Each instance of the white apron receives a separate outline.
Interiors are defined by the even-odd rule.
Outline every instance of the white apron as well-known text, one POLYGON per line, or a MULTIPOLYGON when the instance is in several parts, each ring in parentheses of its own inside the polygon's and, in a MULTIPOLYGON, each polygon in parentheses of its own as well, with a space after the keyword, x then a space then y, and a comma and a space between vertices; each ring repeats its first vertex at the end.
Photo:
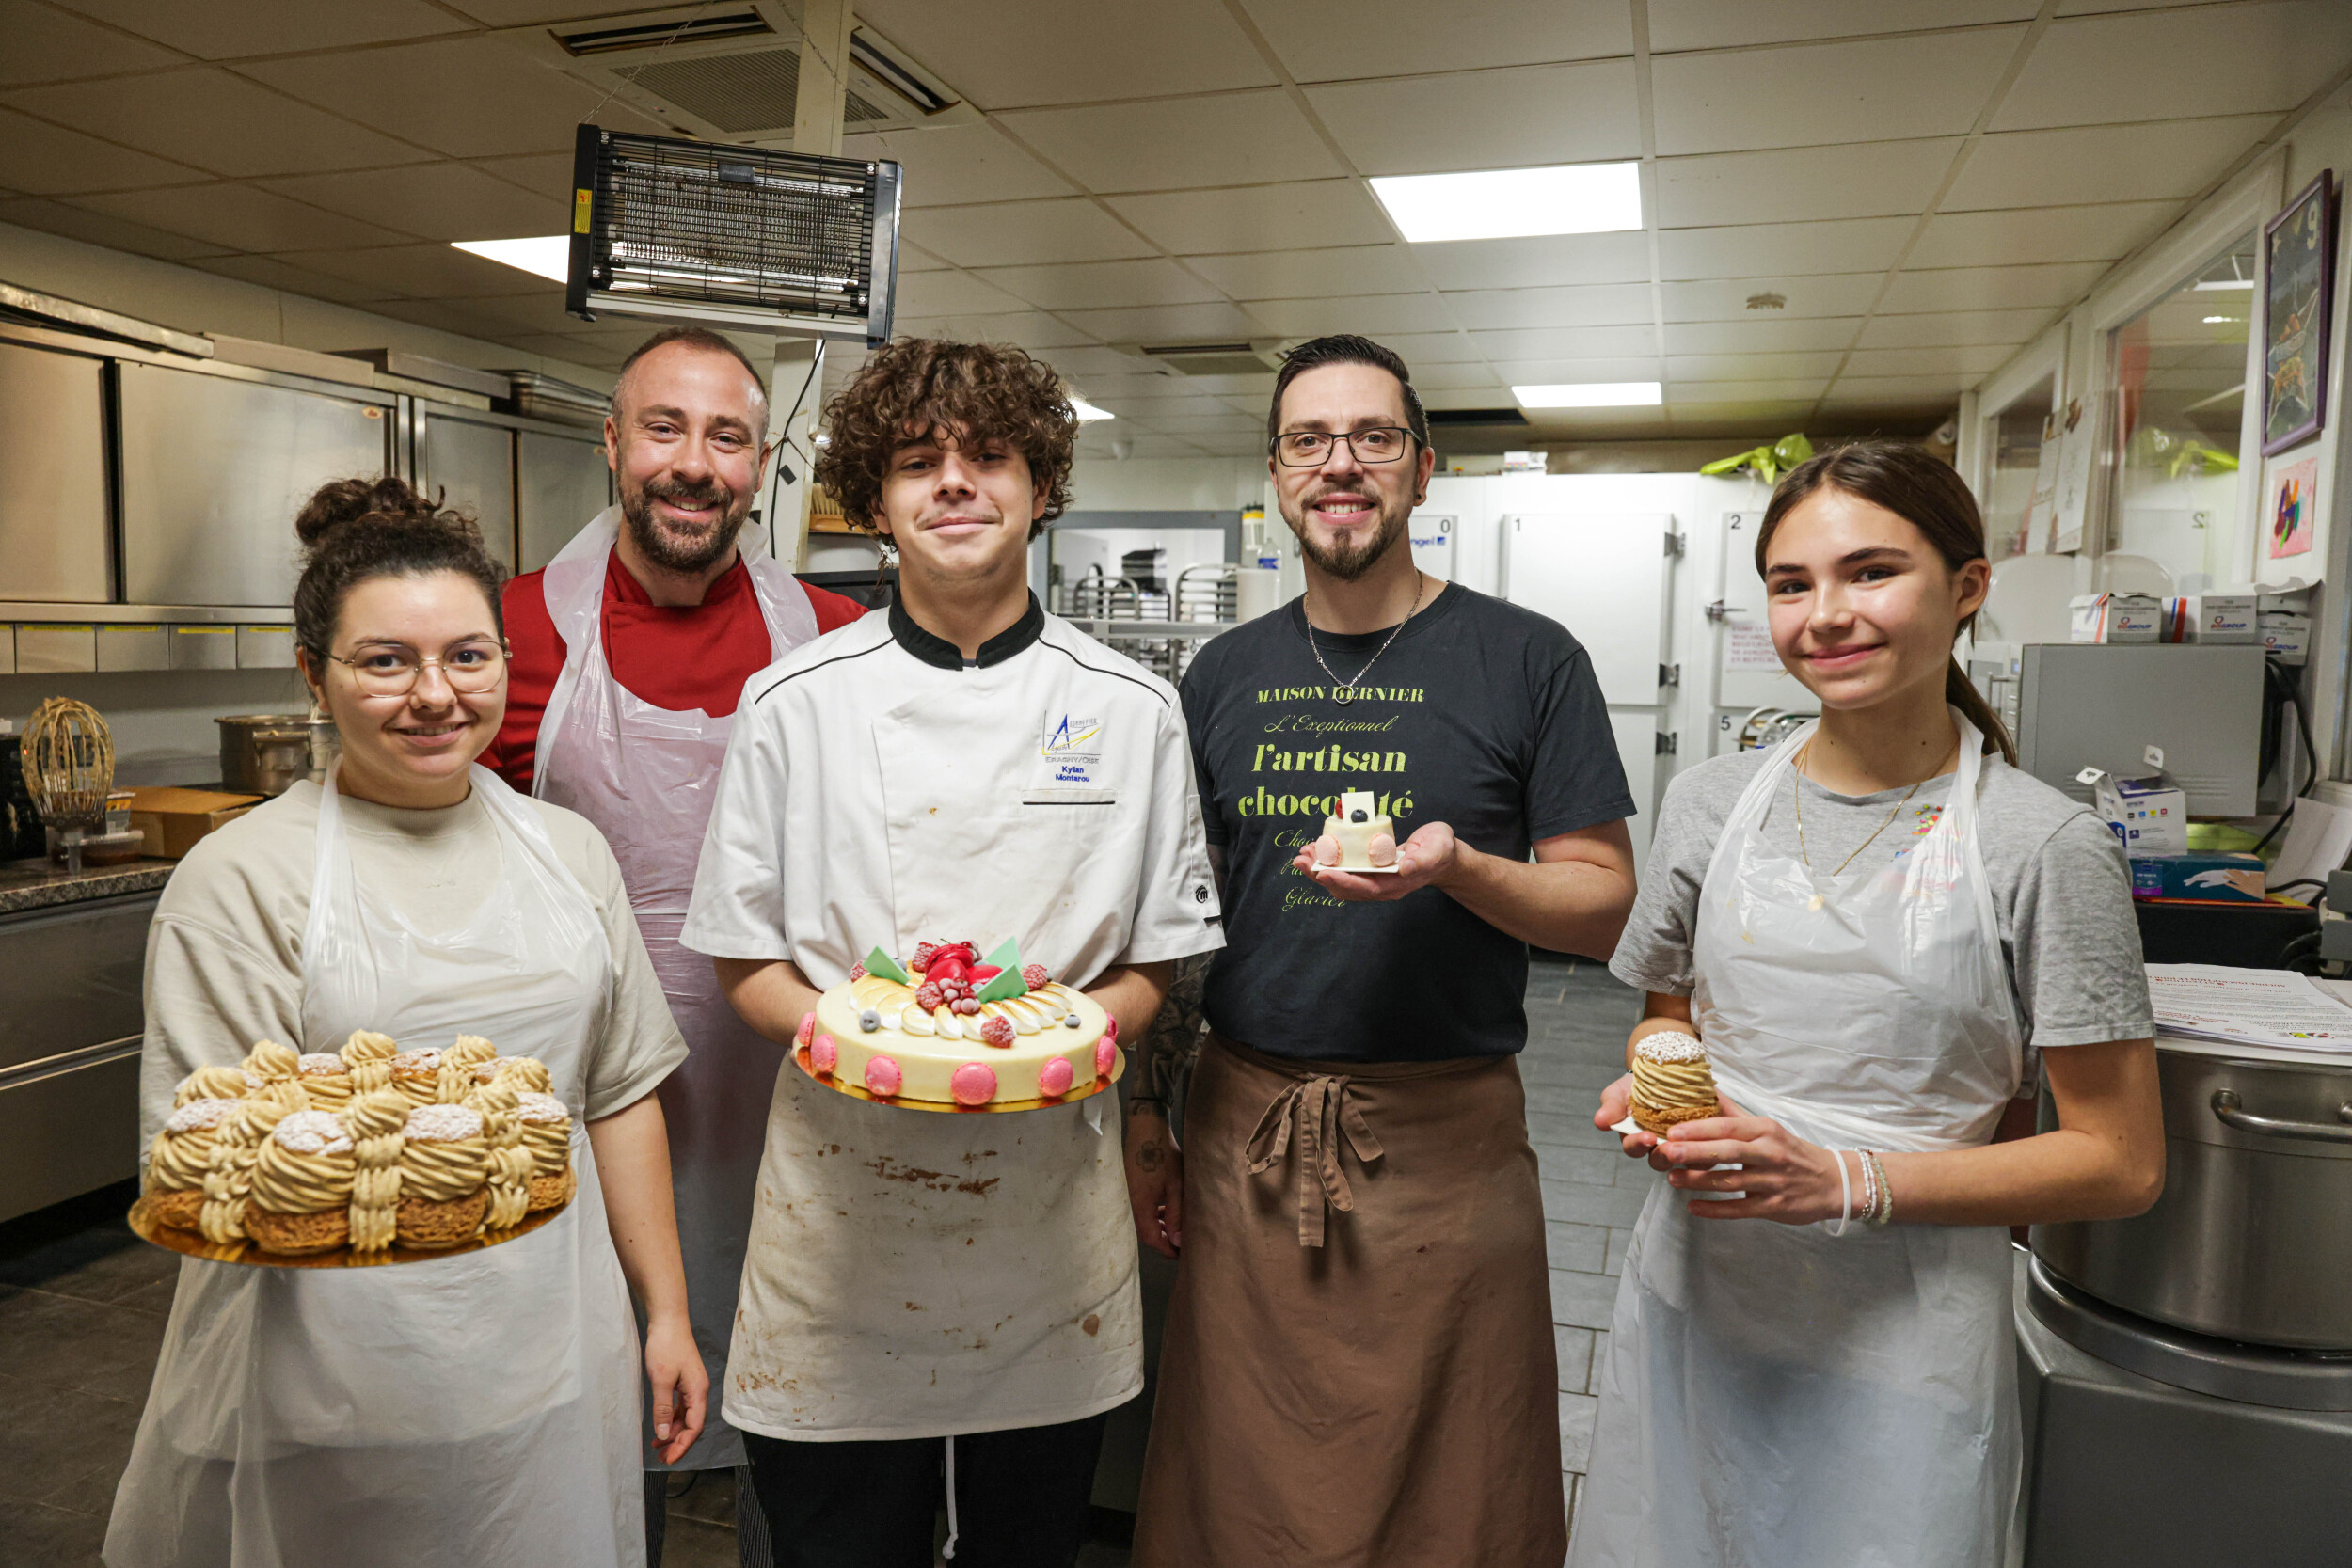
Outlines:
POLYGON ((345 1271, 282 1269, 183 1259, 161 1358, 113 1513, 104 1556, 113 1568, 639 1568, 644 1551, 638 1449, 638 1344, 582 1119, 587 1060, 613 973, 608 942, 587 894, 560 861, 533 807, 478 765, 470 784, 497 825, 503 866, 491 894, 459 928, 437 936, 419 932, 356 881, 331 770, 320 803, 317 870, 303 942, 303 1051, 333 1051, 357 1028, 379 1029, 408 1046, 445 1046, 461 1032, 485 1036, 505 1054, 538 1056, 570 1112, 579 1196, 557 1218, 510 1243, 436 1260, 345 1271))
MULTIPOLYGON (((691 1055, 658 1089, 669 1129, 675 1210, 693 1333, 714 1389, 722 1388, 766 1123, 765 1107, 783 1053, 742 1022, 718 988, 711 959, 677 945, 734 715, 660 708, 631 694, 613 678, 602 638, 604 588, 622 514, 608 507, 551 561, 541 580, 548 607, 567 655, 538 731, 532 794, 587 816, 612 847, 653 966, 691 1055)), ((744 559, 775 658, 818 635, 813 609, 793 575, 770 556, 744 559)), ((697 1443, 673 1465, 645 1449, 647 1467, 691 1470, 739 1466, 745 1462, 740 1436, 713 1410, 697 1443)))
MULTIPOLYGON (((1761 1220, 1693 1221, 1682 1194, 1660 1183, 1644 1209, 1627 1259, 1602 1383, 1593 1465, 1578 1504, 1572 1563, 1589 1568, 1991 1568, 2001 1561, 2020 1464, 2008 1236, 2003 1227, 1893 1223, 1882 1229, 1849 1224, 1843 1235, 1761 1220)), ((2022 1072, 2022 1037, 1976 832, 1981 737, 1956 711, 1962 762, 1940 822, 1889 867, 1837 881, 1771 847, 1757 828, 1818 721, 1786 742, 1748 785, 1726 823, 1701 890, 1694 942, 1693 1012, 1724 1095, 1814 1144, 1890 1151, 1947 1151, 1988 1143, 2022 1072)))

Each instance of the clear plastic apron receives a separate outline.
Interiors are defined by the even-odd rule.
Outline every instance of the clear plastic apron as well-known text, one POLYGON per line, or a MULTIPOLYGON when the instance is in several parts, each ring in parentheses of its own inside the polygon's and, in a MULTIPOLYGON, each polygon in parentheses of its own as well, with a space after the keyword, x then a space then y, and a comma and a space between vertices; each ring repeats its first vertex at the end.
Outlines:
MULTIPOLYGON (((2001 1227, 1902 1224, 1845 1229, 1691 1218, 1685 1196, 1661 1184, 1649 1195, 1627 1259, 1602 1383, 1593 1465, 1578 1504, 1572 1561, 1579 1568, 1986 1568, 2001 1562, 2020 1463, 2008 1235, 2001 1227)), ((1721 1088, 1731 1101, 1816 1144, 1892 1151, 1947 1151, 1988 1143, 2023 1070, 2022 1037, 1976 830, 1982 739, 1958 712, 1962 762, 1939 823, 1888 867, 1838 881, 1773 848, 1758 830, 1815 725, 1799 732, 1759 769, 1727 820, 1698 897, 1692 1006, 1721 1088)))
POLYGON ((484 1035, 505 1054, 539 1057, 571 1113, 578 1195, 567 1210, 533 1232, 491 1249, 428 1261, 346 1271, 275 1269, 184 1259, 160 1360, 110 1526, 104 1560, 115 1568, 637 1568, 643 1561, 637 1340, 583 1124, 586 1062, 613 974, 609 944, 588 895, 558 858, 534 808, 478 765, 470 784, 496 825, 502 865, 492 893, 456 929, 429 935, 369 895, 355 878, 332 772, 320 800, 317 869, 303 942, 303 1051, 335 1050, 355 1028, 381 1029, 407 1046, 445 1046, 460 1032, 484 1035))
MULTIPOLYGON (((657 707, 628 691, 612 675, 602 637, 604 589, 622 515, 614 507, 601 514, 552 560, 542 578, 547 606, 568 652, 538 733, 533 795, 580 813, 598 828, 615 853, 650 958, 691 1055, 659 1088, 669 1129, 676 1213, 694 1336, 714 1387, 722 1389, 767 1121, 767 1107, 783 1052, 744 1024, 718 989, 712 961, 677 944, 734 717, 657 707)), ((813 609, 792 574, 771 557, 746 552, 745 562, 775 658, 818 635, 813 609)), ((647 1466, 694 1470, 744 1464, 741 1438, 713 1409, 702 1436, 674 1465, 663 1466, 648 1449, 647 1466)))

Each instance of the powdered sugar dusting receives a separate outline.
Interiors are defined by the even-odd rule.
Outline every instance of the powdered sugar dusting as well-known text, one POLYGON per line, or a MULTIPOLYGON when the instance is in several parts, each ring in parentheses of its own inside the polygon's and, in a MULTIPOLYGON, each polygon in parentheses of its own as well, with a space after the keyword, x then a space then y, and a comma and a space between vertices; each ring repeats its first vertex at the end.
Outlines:
POLYGON ((304 1076, 340 1076, 348 1070, 342 1055, 332 1053, 309 1053, 299 1056, 299 1071, 304 1076))
POLYGON ((1700 1039, 1687 1033, 1677 1031, 1661 1031, 1643 1037, 1635 1045, 1636 1055, 1653 1062, 1677 1062, 1705 1060, 1705 1051, 1700 1039))
POLYGON ((167 1131, 176 1133, 215 1129, 238 1108, 239 1101, 222 1098, 199 1098, 175 1109, 166 1123, 167 1131))
POLYGON ((560 1100, 550 1094, 531 1092, 519 1095, 516 1114, 522 1121, 539 1123, 553 1123, 568 1119, 568 1113, 560 1100))
POLYGON ((464 1105, 437 1103, 415 1108, 409 1115, 405 1129, 405 1138, 421 1142, 453 1142, 482 1136, 483 1120, 477 1112, 464 1105))
POLYGON ((271 1133, 276 1141, 295 1152, 311 1155, 350 1153, 353 1148, 353 1143, 341 1118, 330 1113, 313 1109, 294 1112, 282 1118, 271 1133))
POLYGON ((415 1075, 428 1074, 437 1071, 441 1052, 436 1048, 417 1048, 402 1052, 393 1057, 394 1071, 415 1075))

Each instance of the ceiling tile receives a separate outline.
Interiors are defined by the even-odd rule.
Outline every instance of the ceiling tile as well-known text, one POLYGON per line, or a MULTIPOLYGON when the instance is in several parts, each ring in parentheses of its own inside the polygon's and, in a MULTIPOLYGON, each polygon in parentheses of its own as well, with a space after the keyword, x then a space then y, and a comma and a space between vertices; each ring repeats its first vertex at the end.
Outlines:
POLYGON ((2177 201, 2147 201, 2059 208, 1940 213, 1930 220, 1924 236, 1905 260, 1907 268, 1979 266, 2020 262, 2052 262, 2116 260, 2163 230, 2180 214, 2177 201))
POLYGON ((1149 362, 1138 357, 1108 347, 1089 344, 1058 348, 1044 356, 1056 369, 1070 376, 1128 376, 1152 371, 1149 362))
POLYGON ((260 255, 230 255, 189 260, 187 265, 248 283, 331 302, 347 304, 382 298, 380 290, 287 263, 278 258, 260 255))
POLYGON ((1236 307, 1223 302, 1131 309, 1069 311, 1069 320, 1104 341, 1114 342, 1176 342, 1271 336, 1262 324, 1236 307))
POLYGON ((0 0, 0 37, 8 40, 6 51, 0 51, 0 85, 72 79, 181 64, 186 56, 31 0, 0 0))
POLYGON ((1615 232, 1426 244, 1415 246, 1412 253, 1431 280, 1442 290, 1505 289, 1567 284, 1647 282, 1649 276, 1649 236, 1640 231, 1615 232))
POLYGON ((476 160, 472 166, 508 182, 559 200, 568 199, 573 172, 573 155, 566 153, 540 153, 476 160))
POLYGON ((2083 295, 2107 270, 2104 263, 2089 262, 2048 265, 1906 271, 1896 276, 1879 309, 1886 315, 1938 311, 2022 309, 2069 305, 2083 295))
POLYGON ((1019 299, 1049 310, 1185 304, 1216 300, 1217 290, 1164 257, 1126 261, 1075 263, 1067 265, 994 268, 978 275, 1019 299))
POLYGON ((1920 213, 1936 191, 1962 143, 1955 138, 1857 144, 1828 154, 1814 150, 1775 150, 1661 160, 1657 166, 1658 222, 1661 229, 1736 224, 1782 224, 1807 220, 1868 217, 1920 213))
MULTIPOLYGON (((557 151, 572 145, 575 124, 596 108, 600 93, 586 83, 561 73, 492 38, 476 37, 251 63, 239 67, 241 72, 379 129, 397 132, 449 156, 469 157, 557 151)), ((608 116, 623 107, 617 99, 606 111, 608 116)))
POLYGON ((1424 293, 1350 297, 1303 298, 1251 302, 1248 312, 1277 333, 1287 337, 1305 338, 1334 333, 1350 333, 1374 336, 1392 332, 1442 332, 1456 325, 1441 297, 1424 293))
POLYGON ((2153 109, 2169 119, 2284 111, 2299 103, 2352 58, 2352 7, 2336 0, 2281 0, 2278 3, 2158 10, 2059 20, 2042 37, 1992 123, 1994 131, 2125 122, 2154 118, 2153 109))
POLYGON ((1937 374, 1957 374, 1974 378, 1999 368, 2021 344, 1871 349, 1855 349, 1839 379, 1842 386, 1853 378, 1937 374))
POLYGON ((911 316, 964 315, 1020 311, 1027 303, 969 274, 958 272, 922 272, 899 278, 896 311, 911 316))
POLYGON ((1817 351, 1802 353, 1696 354, 1670 356, 1665 362, 1668 380, 1682 383, 1801 379, 1823 379, 1836 372, 1845 356, 1841 351, 1817 351))
POLYGON ((523 237, 564 232, 567 212, 564 202, 524 191, 466 164, 445 162, 382 170, 313 175, 256 182, 264 188, 354 218, 370 219, 418 237, 447 242, 523 237))
POLYGON ((947 269, 948 263, 905 240, 903 235, 898 248, 897 269, 901 274, 947 269))
POLYGON ((1729 227, 1665 230, 1659 234, 1661 275, 1668 280, 1756 277, 1878 270, 1890 268, 1917 223, 1910 217, 1881 217, 1802 223, 1762 223, 1729 227))
POLYGON ((1656 355, 1609 357, 1500 359, 1493 367, 1497 376, 1505 386, 1661 379, 1662 362, 1656 355))
POLYGON ((1664 331, 1666 352, 1671 356, 1717 355, 1745 353, 1784 353, 1843 349, 1851 343, 1861 323, 1856 318, 1818 320, 1748 321, 1702 324, 1669 324, 1664 331))
POLYGON ((1979 140, 1938 211, 2035 207, 2186 198, 2202 190, 2276 122, 2267 115, 2082 129, 1990 135, 1979 140))
POLYGON ((1383 335, 1378 341, 1404 358, 1416 371, 1423 365, 1479 362, 1485 357, 1469 335, 1459 332, 1383 335))
POLYGON ((1668 382, 1663 389, 1667 404, 1683 407, 1705 404, 1723 405, 1788 400, 1811 401, 1819 398, 1829 383, 1826 376, 1786 380, 1701 382, 1668 382))
POLYGON ((197 182, 211 178, 201 170, 130 150, 7 109, 0 109, 0 178, 9 188, 32 194, 70 194, 197 182))
POLYGON ((1567 61, 1632 54, 1629 8, 1621 0, 1552 0, 1533 8, 1518 0, 1448 0, 1441 25, 1434 26, 1425 0, 1243 0, 1247 8, 1295 80, 1311 83, 1366 77, 1400 76, 1516 65, 1533 61, 1567 61))
POLYGON ((1238 414, 1219 414, 1212 416, 1155 416, 1145 421, 1153 429, 1164 433, 1186 436, 1206 435, 1249 436, 1262 431, 1263 425, 1238 414))
POLYGON ((221 247, 44 198, 27 197, 0 202, 0 221, 135 254, 176 261, 220 253, 221 247))
POLYGON ((1019 6, 975 5, 966 0, 860 0, 856 14, 946 83, 950 91, 991 110, 1274 85, 1276 79, 1244 32, 1217 0, 1154 0, 1149 4, 1105 5, 1097 0, 1029 0, 1019 6))
POLYGON ((465 24, 424 0, 367 0, 366 4, 321 4, 316 0, 237 0, 236 4, 190 6, 183 0, 69 0, 74 8, 155 41, 207 60, 345 47, 469 30, 465 24))
POLYGON ((2023 27, 1999 28, 1655 58, 1652 65, 1657 151, 1663 156, 1962 135, 1973 126, 2026 33, 2023 27))
MULTIPOLYGON (((535 287, 558 287, 513 268, 438 243, 291 254, 281 259, 295 266, 345 279, 374 291, 379 297, 444 298, 502 295, 535 287)), ((566 330, 589 331, 589 324, 576 323, 566 330)))
POLYGON ((911 210, 904 217, 904 233, 952 263, 964 266, 1086 261, 1153 255, 1154 247, 1088 198, 1074 198, 1035 201, 911 210))
POLYGON ((1884 0, 1740 0, 1735 5, 1717 0, 1649 0, 1650 48, 1660 54, 1694 49, 1766 45, 1809 40, 2028 21, 2038 12, 2037 0, 1938 0, 1931 6, 1891 6, 1884 0))
POLYGON ((496 341, 512 329, 507 322, 478 309, 474 301, 402 299, 374 302, 367 308, 373 313, 447 332, 496 341))
POLYGON ((232 177, 310 172, 327 169, 389 166, 425 160, 429 153, 283 96, 215 67, 189 69, 7 93, 8 104, 114 141, 232 177))
POLYGON ((1427 281, 1403 245, 1391 245, 1260 252, 1252 254, 1192 257, 1186 264, 1232 297, 1246 300, 1317 298, 1328 295, 1407 293, 1425 290, 1427 281))
POLYGON ((1096 192, 1139 191, 1311 180, 1346 173, 1284 92, 1269 90, 1193 98, 1027 111, 1000 117, 1004 127, 1080 184, 1096 192))
POLYGON ((1873 400, 1894 404, 1940 399, 1952 400, 1979 379, 1978 375, 1955 373, 1878 377, 1838 377, 1831 391, 1839 402, 1849 404, 1864 400, 1873 400))
POLYGON ((2054 309, 2032 309, 1878 315, 1865 327, 1857 345, 1864 348, 1934 347, 1963 344, 2016 344, 2030 341, 2056 318, 2054 309))
POLYGON ((1318 114, 1361 174, 1372 175, 1452 171, 1634 158, 1642 152, 1631 61, 1610 60, 1378 82, 1315 87, 1304 89, 1318 114))
POLYGON ((1652 297, 1646 285, 1621 284, 1449 293, 1443 296, 1462 326, 1474 330, 1502 330, 1543 327, 1630 325, 1654 321, 1652 297))
POLYGON ((900 162, 903 171, 902 202, 908 208, 1041 198, 1071 194, 1074 188, 1009 139, 993 125, 983 123, 845 137, 844 156, 900 162))
POLYGON ((1228 400, 1204 384, 1214 378, 1187 376, 1179 372, 1140 370, 1143 361, 1137 358, 1131 361, 1137 369, 1128 373, 1089 373, 1084 386, 1108 401, 1101 404, 1117 412, 1145 405, 1167 407, 1179 404, 1192 411, 1232 410, 1228 400))
POLYGON ((1493 389, 1502 385, 1499 374, 1492 367, 1482 364, 1433 364, 1414 368, 1412 379, 1417 390, 1493 389))
POLYGON ((903 314, 894 320, 895 336, 899 338, 930 336, 967 341, 1009 342, 1036 351, 1092 343, 1092 337, 1049 314, 1038 311, 1014 310, 995 313, 961 312, 914 318, 903 314))
POLYGON ((1810 275, 1791 277, 1676 282, 1663 285, 1666 322, 1775 320, 1862 314, 1868 309, 1885 277, 1883 272, 1810 275), (1778 294, 1786 303, 1778 308, 1750 308, 1749 300, 1762 294, 1778 294))
POLYGON ((1227 253, 1290 248, 1305 245, 1328 245, 1389 243, 1397 236, 1361 182, 1352 180, 1329 180, 1237 188, 1112 197, 1107 203, 1166 249, 1177 254, 1227 253))
POLYGON ((306 205, 252 186, 231 183, 74 197, 72 203, 152 227, 184 234, 231 251, 271 252, 393 244, 405 237, 397 232, 306 205))
POLYGON ((1588 327, 1524 330, 1483 330, 1470 334, 1479 350, 1492 360, 1579 358, 1656 355, 1660 348, 1656 326, 1647 324, 1588 327))

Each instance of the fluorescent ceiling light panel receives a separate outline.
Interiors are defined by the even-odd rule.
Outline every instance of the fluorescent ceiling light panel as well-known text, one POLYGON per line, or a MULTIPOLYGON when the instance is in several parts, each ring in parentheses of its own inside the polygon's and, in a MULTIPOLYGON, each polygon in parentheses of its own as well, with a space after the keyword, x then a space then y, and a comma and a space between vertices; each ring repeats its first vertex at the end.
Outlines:
POLYGON ((2255 286, 2252 279, 2220 279, 2200 280, 2193 285, 2194 289, 2201 291, 2250 290, 2255 286))
POLYGON ((1638 164, 1628 162, 1429 175, 1372 178, 1369 184, 1406 241, 1420 243, 1638 230, 1644 227, 1638 164))
POLYGON ((1073 394, 1066 394, 1076 417, 1082 422, 1088 422, 1116 419, 1116 415, 1096 406, 1073 394))
POLYGON ((1514 386, 1511 389, 1522 407, 1533 409, 1592 407, 1653 406, 1662 404, 1661 384, 1655 381, 1640 382, 1564 384, 1514 386))
POLYGON ((561 283, 567 282, 570 236, 561 235, 472 242, 453 242, 453 247, 561 283))

